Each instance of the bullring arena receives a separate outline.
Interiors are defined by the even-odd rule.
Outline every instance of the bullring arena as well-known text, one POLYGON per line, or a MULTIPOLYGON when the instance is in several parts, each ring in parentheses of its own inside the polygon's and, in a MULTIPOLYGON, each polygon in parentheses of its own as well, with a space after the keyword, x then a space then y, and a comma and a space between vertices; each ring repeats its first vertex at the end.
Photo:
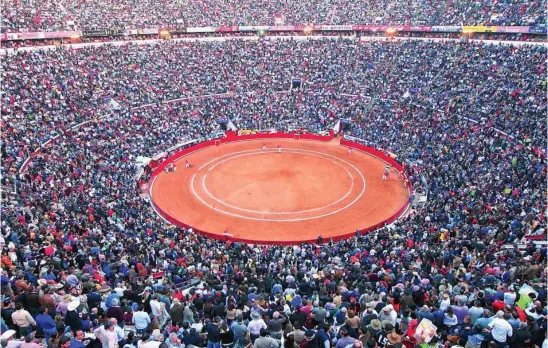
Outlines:
POLYGON ((389 157, 374 149, 354 144, 346 146, 340 144, 341 140, 326 136, 315 136, 316 140, 304 140, 305 135, 283 134, 294 139, 273 138, 241 140, 238 136, 230 137, 209 144, 194 146, 172 156, 154 172, 150 189, 151 199, 156 210, 165 219, 178 226, 192 228, 214 238, 221 238, 265 244, 316 241, 318 237, 338 239, 352 235, 357 231, 366 232, 396 219, 407 209, 410 189, 404 186, 404 180, 397 169, 402 168, 389 157), (381 180, 387 164, 395 165, 386 181, 381 180), (166 172, 162 169, 171 162, 175 164, 177 172, 166 172), (193 168, 185 168, 186 161, 192 164, 193 168), (358 147, 358 151, 348 151, 352 148, 358 147))

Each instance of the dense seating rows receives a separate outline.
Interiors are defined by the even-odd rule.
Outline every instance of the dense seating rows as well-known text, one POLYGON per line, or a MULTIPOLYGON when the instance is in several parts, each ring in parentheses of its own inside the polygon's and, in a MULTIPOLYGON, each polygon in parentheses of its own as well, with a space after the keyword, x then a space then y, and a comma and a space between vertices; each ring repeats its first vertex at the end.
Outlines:
POLYGON ((115 1, 96 1, 82 0, 71 2, 60 0, 33 1, 11 0, 2 7, 2 27, 12 31, 24 30, 39 31, 50 31, 74 28, 73 24, 82 29, 107 28, 133 28, 186 26, 274 25, 276 18, 283 18, 285 24, 291 25, 314 24, 375 24, 398 25, 410 24, 415 25, 501 25, 505 26, 520 25, 546 25, 546 4, 540 1, 526 2, 518 0, 492 2, 488 1, 463 1, 457 2, 449 0, 439 3, 428 1, 405 1, 397 0, 350 2, 335 0, 317 0, 312 3, 305 3, 293 0, 279 2, 262 0, 262 1, 225 2, 219 1, 181 1, 177 0, 161 1, 133 0, 115 1))
POLYGON ((221 43, 163 43, 146 46, 100 47, 72 50, 21 52, 3 59, 2 134, 2 294, 2 339, 15 347, 23 343, 12 338, 16 335, 26 336, 35 329, 48 335, 61 335, 59 345, 91 341, 88 345, 165 347, 239 345, 250 341, 256 347, 276 345, 283 336, 285 347, 371 347, 402 343, 411 348, 422 341, 415 335, 418 323, 426 317, 439 328, 433 342, 444 343, 453 340, 476 347, 483 341, 518 348, 546 344, 546 248, 504 249, 502 245, 526 242, 525 235, 546 233, 546 186, 546 48, 539 46, 512 46, 404 41, 360 43, 353 40, 319 40, 229 41, 221 43), (214 118, 228 116, 238 128, 262 128, 328 130, 339 116, 352 119, 351 134, 382 148, 389 149, 408 162, 408 171, 417 191, 430 193, 428 203, 393 225, 364 236, 322 246, 266 247, 214 241, 168 225, 138 196, 136 156, 151 156, 185 140, 213 136, 219 130, 214 118), (61 136, 32 158, 25 174, 17 171, 29 152, 57 133, 61 136), (197 276, 203 280, 204 289, 183 295, 177 284, 197 276), (289 90, 292 78, 303 80, 303 90, 289 90), (108 109, 109 97, 120 103, 121 110, 108 109), (534 291, 532 296, 519 292, 524 283, 534 291), (120 333, 121 326, 135 324, 129 333, 120 333), (71 130, 76 123, 89 120, 93 121, 71 130), (160 281, 150 276, 163 270, 160 281), (502 137, 501 130, 516 138, 502 137), (57 314, 62 319, 51 326, 57 314))

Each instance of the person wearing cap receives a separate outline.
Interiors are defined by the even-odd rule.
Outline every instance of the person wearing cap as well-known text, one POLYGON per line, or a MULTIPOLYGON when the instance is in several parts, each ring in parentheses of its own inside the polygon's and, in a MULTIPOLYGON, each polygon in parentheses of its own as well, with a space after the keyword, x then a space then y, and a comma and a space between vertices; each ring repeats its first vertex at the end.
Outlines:
POLYGON ((280 341, 270 337, 269 332, 267 329, 260 329, 260 337, 257 338, 253 344, 253 348, 276 348, 280 347, 280 341))
POLYGON ((2 341, 2 347, 5 348, 19 348, 23 343, 24 342, 15 339, 16 330, 9 330, 5 332, 0 336, 0 340, 2 341))
POLYGON ((21 336, 25 336, 29 335, 32 331, 36 323, 34 319, 29 312, 23 309, 23 305, 21 302, 17 302, 15 306, 15 312, 13 312, 11 316, 14 324, 19 327, 19 332, 21 336))
POLYGON ((379 320, 383 321, 387 320, 391 322, 394 326, 396 324, 397 316, 397 314, 392 305, 386 305, 379 314, 379 320))

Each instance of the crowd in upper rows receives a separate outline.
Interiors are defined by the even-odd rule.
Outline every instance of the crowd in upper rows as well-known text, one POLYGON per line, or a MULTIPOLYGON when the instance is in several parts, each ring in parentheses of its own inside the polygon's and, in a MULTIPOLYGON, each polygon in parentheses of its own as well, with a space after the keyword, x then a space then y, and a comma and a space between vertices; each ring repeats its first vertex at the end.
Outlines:
POLYGON ((187 1, 178 0, 156 1, 143 0, 103 1, 80 0, 76 1, 52 0, 41 1, 23 0, 11 0, 2 7, 2 28, 11 31, 27 30, 32 31, 53 31, 78 28, 83 29, 107 28, 111 29, 160 27, 227 26, 273 25, 277 23, 283 23, 287 25, 368 24, 403 25, 491 25, 514 26, 545 25, 546 19, 546 4, 541 1, 528 2, 520 0, 498 1, 456 1, 446 0, 441 3, 429 1, 408 1, 396 0, 349 2, 337 0, 316 0, 312 3, 293 0, 285 1, 255 0, 233 2, 193 0, 187 1))
POLYGON ((474 348, 496 344, 519 348, 546 345, 546 247, 536 248, 523 237, 546 232, 546 47, 400 41, 360 43, 351 39, 298 40, 208 43, 163 43, 145 46, 98 47, 75 50, 36 51, 11 55, 2 61, 2 278, 2 343, 11 348, 32 344, 42 333, 53 347, 76 348, 86 343, 112 347, 240 346, 251 342, 257 348, 278 346, 281 338, 285 347, 412 347, 422 342, 416 334, 420 320, 428 319, 439 329, 429 348, 453 341, 474 348), (288 247, 267 247, 215 241, 166 224, 139 195, 136 156, 152 156, 182 141, 217 135, 219 117, 229 117, 238 129, 329 130, 339 117, 352 120, 349 133, 375 146, 391 150, 407 163, 407 171, 417 192, 428 193, 428 202, 392 226, 342 242, 288 247), (18 172, 22 162, 36 147, 56 135, 60 136, 30 160, 27 171, 18 172), (177 285, 197 276, 205 288, 184 295, 177 285), (301 79, 301 89, 292 89, 291 80, 301 79), (522 242, 527 248, 504 248, 522 242), (121 105, 112 109, 111 98, 121 105), (21 335, 28 343, 13 339, 21 335))

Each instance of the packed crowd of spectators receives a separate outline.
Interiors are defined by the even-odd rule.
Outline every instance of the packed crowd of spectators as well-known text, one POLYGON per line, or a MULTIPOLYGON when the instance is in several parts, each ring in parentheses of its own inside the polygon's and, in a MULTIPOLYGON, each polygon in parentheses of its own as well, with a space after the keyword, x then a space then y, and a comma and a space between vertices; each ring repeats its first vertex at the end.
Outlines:
POLYGON ((53 31, 78 28, 83 29, 131 29, 155 27, 230 26, 271 25, 282 23, 289 25, 315 24, 320 25, 360 24, 413 25, 496 25, 513 26, 546 25, 546 4, 541 1, 528 2, 520 0, 496 1, 455 1, 447 0, 441 3, 432 1, 409 1, 395 0, 350 2, 338 0, 316 0, 312 2, 305 2, 294 0, 280 1, 260 0, 250 0, 234 2, 192 0, 188 1, 173 0, 155 1, 143 0, 101 1, 81 0, 75 1, 53 0, 9 0, 2 8, 2 28, 12 31, 28 30, 33 31, 53 31))
POLYGON ((456 344, 468 347, 546 347, 546 247, 535 248, 524 236, 546 233, 546 48, 542 46, 508 46, 477 43, 463 44, 416 41, 359 42, 350 38, 316 40, 230 41, 215 43, 162 43, 150 45, 21 52, 2 59, 2 275, 2 346, 32 348, 43 338, 50 347, 218 347, 222 346, 287 347, 435 347, 456 344), (391 226, 343 241, 285 247, 252 245, 212 240, 166 224, 139 195, 136 156, 150 157, 185 140, 213 137, 220 131, 214 119, 228 116, 238 128, 290 130, 303 127, 312 131, 328 130, 339 117, 352 120, 350 134, 378 147, 391 150, 405 161, 416 191, 429 194, 427 203, 391 226), (418 334, 427 319, 437 327, 435 338, 425 344, 418 334), (59 135, 31 159, 26 171, 18 172, 25 158, 41 144, 59 135), (190 291, 183 291, 193 278, 202 284, 190 291), (291 89, 292 79, 301 79, 301 89, 291 89))

